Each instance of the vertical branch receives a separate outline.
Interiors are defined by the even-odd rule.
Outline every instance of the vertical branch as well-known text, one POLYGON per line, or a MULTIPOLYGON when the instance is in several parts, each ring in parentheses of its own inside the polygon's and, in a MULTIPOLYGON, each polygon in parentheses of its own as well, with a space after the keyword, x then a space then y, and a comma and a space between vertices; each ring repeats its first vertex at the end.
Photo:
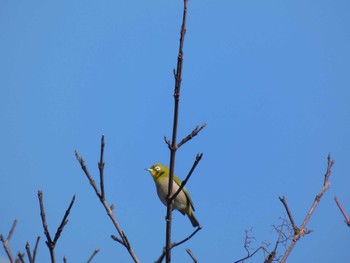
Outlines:
POLYGON ((51 260, 52 263, 54 263, 56 262, 54 249, 54 245, 51 238, 48 228, 47 222, 46 220, 46 216, 44 208, 43 199, 43 195, 42 191, 38 191, 38 196, 40 208, 40 213, 42 221, 44 232, 45 235, 47 240, 46 243, 49 249, 51 260))
POLYGON ((104 166, 105 164, 103 160, 104 156, 104 150, 105 144, 104 139, 104 135, 102 135, 101 141, 101 145, 100 160, 98 164, 98 166, 100 174, 100 184, 101 194, 103 199, 105 198, 104 183, 104 166))
POLYGON ((171 237, 172 215, 173 205, 170 197, 172 193, 173 185, 174 170, 175 166, 175 160, 176 152, 178 147, 176 142, 177 140, 178 118, 180 95, 180 91, 182 78, 183 48, 186 30, 186 24, 187 6, 188 0, 184 0, 184 4, 182 24, 181 28, 180 37, 179 54, 178 52, 177 68, 174 72, 175 83, 174 94, 174 113, 173 124, 172 139, 170 147, 170 170, 168 192, 167 210, 166 221, 166 243, 165 247, 166 253, 166 262, 169 263, 171 262, 171 248, 172 246, 171 241, 171 237))

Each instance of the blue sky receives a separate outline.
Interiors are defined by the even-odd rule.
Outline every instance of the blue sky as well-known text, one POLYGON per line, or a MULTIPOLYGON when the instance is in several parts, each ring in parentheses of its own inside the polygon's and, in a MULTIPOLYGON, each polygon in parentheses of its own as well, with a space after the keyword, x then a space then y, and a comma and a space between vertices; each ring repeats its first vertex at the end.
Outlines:
MULTIPOLYGON (((100 138, 103 133, 106 139, 105 162, 106 191, 108 202, 116 204, 115 213, 142 263, 157 259, 164 244, 165 207, 159 202, 152 179, 144 169, 156 162, 169 163, 169 153, 162 136, 171 137, 174 81, 172 71, 176 64, 183 1, 12 1, 2 0, 0 4, 0 119, 2 123, 0 133, 0 232, 6 235, 16 217, 19 221, 11 242, 12 252, 23 251, 27 240, 33 247, 38 234, 42 237, 38 253, 38 262, 47 262, 49 257, 40 220, 37 190, 43 190, 48 223, 53 235, 72 197, 76 193, 76 200, 67 225, 56 247, 58 262, 66 255, 69 262, 85 262, 96 247, 102 249, 93 262, 131 262, 126 250, 109 238, 115 231, 75 159, 74 149, 78 150, 97 179, 100 138)), ((288 262, 344 262, 349 259, 349 232, 333 199, 336 195, 350 215, 350 140, 350 50, 350 2, 345 0, 293 1, 223 1, 193 0, 189 4, 180 112, 179 139, 185 136, 197 125, 208 123, 200 135, 180 149, 177 155, 176 175, 184 179, 198 151, 204 153, 202 161, 187 185, 196 207, 196 215, 203 228, 192 240, 174 251, 173 262, 192 262, 184 249, 189 246, 200 262, 232 262, 244 256, 244 229, 252 227, 256 241, 252 247, 258 247, 263 240, 274 242, 277 236, 270 227, 286 214, 277 196, 285 195, 297 223, 301 223, 322 185, 329 151, 335 162, 329 188, 308 225, 314 232, 299 241, 288 262)), ((174 240, 180 240, 193 230, 188 219, 174 212, 174 240)), ((263 262, 261 254, 248 262, 263 262)), ((5 258, 4 250, 0 250, 0 258, 5 258)))

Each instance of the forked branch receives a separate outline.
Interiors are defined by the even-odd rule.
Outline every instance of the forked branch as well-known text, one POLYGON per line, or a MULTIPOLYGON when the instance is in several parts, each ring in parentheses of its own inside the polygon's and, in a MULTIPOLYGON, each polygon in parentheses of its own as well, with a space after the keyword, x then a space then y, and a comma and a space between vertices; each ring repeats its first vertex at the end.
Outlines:
POLYGON ((7 237, 6 236, 6 240, 2 234, 0 234, 0 240, 2 241, 3 245, 4 248, 10 262, 10 263, 14 263, 14 261, 9 245, 10 240, 12 236, 18 221, 15 219, 7 237))
POLYGON ((48 246, 50 253, 51 258, 51 262, 54 263, 56 262, 55 251, 55 247, 64 227, 68 222, 68 217, 75 200, 75 194, 73 197, 67 210, 66 211, 64 216, 55 234, 55 236, 53 240, 52 239, 48 229, 48 225, 46 219, 43 200, 43 195, 42 191, 38 191, 38 196, 40 208, 40 213, 44 230, 44 233, 46 237, 46 245, 48 246))
POLYGON ((234 263, 238 263, 243 262, 248 259, 253 257, 257 252, 261 250, 265 251, 265 247, 261 246, 256 249, 252 252, 251 251, 251 247, 250 247, 253 240, 255 240, 255 238, 250 236, 249 235, 250 232, 252 232, 252 228, 248 229, 245 229, 245 230, 244 249, 245 249, 247 253, 247 255, 246 256, 234 262, 234 263))
POLYGON ((38 236, 36 241, 35 246, 33 250, 33 254, 31 253, 30 248, 29 242, 26 243, 26 250, 29 261, 29 263, 34 263, 35 261, 38 245, 40 240, 40 236, 38 236))
POLYGON ((325 174, 324 177, 323 187, 322 188, 315 198, 313 203, 306 216, 301 226, 299 227, 296 225, 291 215, 291 213, 289 208, 286 202, 285 197, 279 198, 281 202, 282 202, 286 210, 291 223, 294 230, 294 236, 283 257, 280 262, 284 263, 290 254, 296 243, 299 239, 305 235, 310 233, 312 231, 306 229, 306 226, 312 215, 319 203, 323 195, 328 189, 330 186, 329 178, 331 174, 331 169, 334 164, 334 163, 333 159, 332 161, 329 153, 328 155, 327 162, 327 169, 325 174))
POLYGON ((199 134, 199 133, 207 124, 205 123, 201 126, 196 126, 194 130, 184 138, 174 147, 171 143, 170 140, 167 139, 165 135, 164 137, 164 140, 170 150, 176 150, 199 134))
POLYGON ((105 149, 104 135, 102 135, 101 142, 100 160, 98 164, 100 175, 100 188, 99 190, 95 182, 90 174, 83 158, 79 155, 77 151, 75 151, 75 155, 90 184, 93 188, 95 192, 106 211, 114 226, 119 234, 120 238, 113 235, 111 237, 116 241, 123 245, 127 250, 134 261, 135 262, 139 262, 139 261, 129 242, 127 237, 118 222, 113 212, 113 205, 111 206, 108 204, 105 198, 104 183, 104 164, 105 166, 104 159, 104 147, 105 149))
POLYGON ((201 126, 196 126, 196 128, 188 135, 180 141, 181 142, 177 144, 177 148, 179 148, 184 144, 190 140, 194 137, 197 136, 200 131, 205 127, 206 127, 206 123, 205 123, 201 126))
MULTIPOLYGON (((201 225, 200 227, 199 225, 189 236, 178 242, 176 242, 172 243, 170 249, 174 248, 186 242, 192 238, 198 231, 202 229, 201 225)), ((161 263, 166 255, 166 248, 164 248, 162 253, 160 257, 154 262, 156 263, 161 263)))

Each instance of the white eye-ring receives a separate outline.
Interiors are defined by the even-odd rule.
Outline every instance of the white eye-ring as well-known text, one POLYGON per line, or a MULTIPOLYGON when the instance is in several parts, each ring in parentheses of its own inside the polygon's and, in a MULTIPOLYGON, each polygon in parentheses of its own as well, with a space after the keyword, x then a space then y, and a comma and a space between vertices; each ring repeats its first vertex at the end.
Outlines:
POLYGON ((156 166, 155 169, 156 171, 160 171, 160 167, 158 166, 156 166))

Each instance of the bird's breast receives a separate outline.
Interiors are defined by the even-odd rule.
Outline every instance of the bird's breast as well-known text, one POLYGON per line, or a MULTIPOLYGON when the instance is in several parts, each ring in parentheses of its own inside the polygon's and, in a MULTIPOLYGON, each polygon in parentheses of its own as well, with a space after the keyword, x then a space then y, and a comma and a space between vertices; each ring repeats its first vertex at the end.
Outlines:
MULTIPOLYGON (((160 199, 164 205, 167 205, 167 196, 168 192, 169 182, 168 178, 163 178, 165 179, 159 179, 156 183, 157 193, 160 199)), ((186 210, 188 206, 188 201, 186 196, 184 192, 182 190, 177 196, 174 202, 174 208, 184 213, 186 210)), ((173 189, 172 193, 175 193, 179 188, 179 187, 176 182, 173 182, 173 189)))

